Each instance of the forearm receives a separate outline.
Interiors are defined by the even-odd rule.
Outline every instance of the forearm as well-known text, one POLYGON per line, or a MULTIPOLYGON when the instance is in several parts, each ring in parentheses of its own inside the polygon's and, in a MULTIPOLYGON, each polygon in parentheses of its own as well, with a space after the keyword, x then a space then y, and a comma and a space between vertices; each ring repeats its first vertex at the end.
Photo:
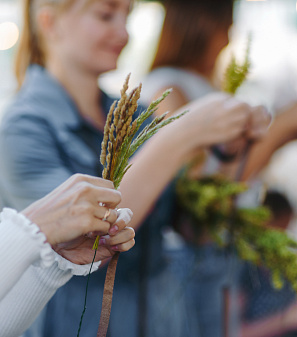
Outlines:
POLYGON ((40 260, 41 252, 45 258, 43 262, 45 265, 53 263, 54 255, 49 244, 43 242, 47 240, 44 235, 38 232, 37 226, 30 224, 30 221, 20 214, 16 213, 14 210, 6 209, 1 213, 0 234, 0 254, 1 258, 0 263, 0 269, 3 276, 1 280, 0 295, 0 301, 10 291, 30 265, 40 260))
POLYGON ((134 157, 132 161, 132 166, 125 175, 120 186, 120 190, 122 194, 122 201, 119 207, 129 207, 133 212, 133 216, 131 225, 136 229, 140 225, 155 203, 168 183, 172 180, 179 170, 190 158, 190 152, 188 148, 184 143, 182 137, 182 133, 179 133, 175 123, 167 126, 145 144, 134 157), (173 137, 174 133, 177 136, 173 137))
POLYGON ((0 318, 1 334, 6 337, 15 336, 19 336, 34 320, 50 298, 52 297, 58 287, 62 286, 71 277, 71 273, 58 269, 56 264, 53 265, 54 261, 54 253, 49 244, 45 243, 46 238, 39 230, 37 226, 33 224, 22 215, 10 209, 6 209, 1 213, 0 234, 0 254, 1 258, 0 263, 1 276, 0 297, 0 318), (32 264, 40 265, 50 268, 33 267, 32 264))
POLYGON ((287 143, 296 139, 297 135, 297 106, 293 106, 285 112, 277 116, 271 126, 268 132, 264 138, 259 141, 254 143, 251 148, 248 161, 244 173, 244 180, 248 179, 258 174, 268 163, 275 151, 282 147, 287 143))
MULTIPOLYGON (((44 234, 40 232, 40 228, 23 215, 11 209, 5 209, 1 214, 0 231, 0 268, 2 277, 0 284, 0 317, 1 335, 8 337, 13 336, 19 336, 35 319, 39 313, 54 294, 57 289, 62 286, 70 279, 72 275, 88 275, 90 268, 90 264, 84 265, 76 265, 56 254, 47 242, 44 234)), ((100 264, 100 261, 93 264, 92 272, 97 270, 100 264)))
POLYGON ((248 323, 243 323, 241 329, 241 337, 262 337, 281 336, 289 330, 285 328, 284 315, 282 312, 271 317, 262 319, 254 322, 248 323))
POLYGON ((71 272, 60 270, 55 263, 51 267, 43 269, 39 267, 30 266, 10 292, 4 297, 0 303, 0 317, 1 335, 8 337, 17 337, 30 326, 47 303, 55 293, 57 289, 67 282, 71 277, 71 272))

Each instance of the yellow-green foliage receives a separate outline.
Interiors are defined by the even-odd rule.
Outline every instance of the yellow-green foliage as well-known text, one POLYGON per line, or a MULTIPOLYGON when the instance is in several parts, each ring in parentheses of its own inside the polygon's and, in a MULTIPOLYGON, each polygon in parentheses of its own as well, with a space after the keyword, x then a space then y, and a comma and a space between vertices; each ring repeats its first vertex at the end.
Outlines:
POLYGON ((234 208, 234 198, 239 194, 245 191, 248 187, 243 183, 238 183, 229 181, 221 176, 215 176, 204 178, 196 181, 188 179, 184 174, 177 182, 176 188, 179 204, 192 216, 192 226, 197 227, 204 226, 216 242, 220 245, 225 246, 229 244, 225 234, 230 230, 230 223, 232 222, 233 243, 240 257, 255 264, 264 266, 271 270, 272 274, 272 280, 276 288, 281 288, 284 278, 289 282, 297 293, 297 255, 295 251, 297 247, 297 242, 288 237, 287 233, 270 228, 266 226, 271 214, 268 209, 264 207, 258 207, 253 209, 239 208, 234 208))
POLYGON ((128 75, 121 92, 121 97, 119 101, 115 101, 111 107, 108 115, 104 130, 104 138, 102 142, 102 148, 100 161, 104 168, 103 177, 113 181, 116 189, 118 187, 125 173, 130 167, 128 163, 129 159, 143 143, 151 137, 160 129, 175 120, 179 118, 187 112, 184 112, 169 118, 165 118, 167 113, 154 119, 135 137, 141 127, 156 111, 159 105, 168 95, 171 90, 165 91, 161 97, 150 104, 148 108, 144 111, 133 121, 133 116, 137 109, 137 102, 140 97, 141 89, 141 84, 128 95, 126 92, 128 88, 129 77, 128 75))
POLYGON ((245 81, 250 69, 250 60, 249 56, 250 50, 251 39, 249 36, 248 41, 248 43, 243 64, 239 64, 236 60, 234 56, 233 55, 231 61, 226 70, 222 87, 223 91, 224 91, 231 94, 235 94, 237 90, 242 84, 245 81))
MULTIPOLYGON (((173 116, 169 118, 165 118, 167 114, 155 118, 136 136, 141 127, 156 111, 159 105, 169 94, 171 90, 165 91, 161 97, 151 103, 147 109, 145 110, 133 121, 133 116, 137 109, 141 91, 141 84, 130 92, 130 94, 127 94, 128 86, 130 75, 128 75, 121 91, 121 96, 118 101, 114 101, 109 111, 104 129, 104 135, 101 147, 100 161, 103 166, 103 170, 102 177, 113 181, 117 190, 124 175, 131 166, 129 163, 130 158, 143 143, 159 131, 158 130, 184 115, 186 111, 177 115, 173 116)), ((98 249, 99 235, 94 244, 93 249, 98 249)))

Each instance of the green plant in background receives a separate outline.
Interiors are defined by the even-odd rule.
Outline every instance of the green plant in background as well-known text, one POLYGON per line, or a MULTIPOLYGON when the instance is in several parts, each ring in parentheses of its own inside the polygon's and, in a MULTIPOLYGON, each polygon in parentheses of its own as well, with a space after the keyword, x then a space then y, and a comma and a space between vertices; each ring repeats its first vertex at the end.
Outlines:
POLYGON ((249 73, 251 64, 250 61, 250 57, 251 35, 249 35, 243 64, 239 64, 236 60, 235 56, 233 55, 229 64, 225 71, 224 80, 222 86, 222 90, 226 92, 231 94, 235 94, 238 89, 246 79, 246 78, 249 73))
MULTIPOLYGON (((241 258, 259 266, 265 266, 271 271, 273 284, 277 288, 282 287, 284 279, 289 281, 293 289, 297 292, 297 242, 292 239, 284 232, 266 227, 270 217, 269 209, 261 206, 253 209, 239 208, 234 204, 237 197, 248 189, 247 183, 232 181, 219 175, 210 176, 195 180, 190 178, 189 171, 192 165, 190 165, 177 181, 176 186, 177 199, 180 206, 189 216, 193 231, 198 238, 201 233, 201 229, 205 229, 216 243, 223 247, 227 247, 231 243, 241 258)), ((226 70, 223 85, 224 91, 234 95, 246 78, 250 69, 250 52, 251 38, 249 36, 243 65, 238 64, 234 56, 226 70)))
POLYGON ((209 233, 214 241, 220 246, 225 247, 229 244, 228 239, 228 234, 230 222, 232 219, 233 227, 233 244, 239 256, 244 260, 250 261, 256 265, 261 265, 266 267, 271 270, 273 283, 276 288, 281 288, 284 279, 288 280, 297 293, 297 255, 295 251, 297 247, 297 243, 293 240, 284 232, 266 227, 270 217, 270 211, 265 207, 261 206, 253 209, 233 207, 234 198, 246 191, 248 187, 245 183, 232 182, 220 175, 209 176, 198 180, 190 180, 185 172, 176 183, 176 189, 179 203, 182 207, 190 216, 190 219, 198 234, 201 228, 205 228, 209 233))

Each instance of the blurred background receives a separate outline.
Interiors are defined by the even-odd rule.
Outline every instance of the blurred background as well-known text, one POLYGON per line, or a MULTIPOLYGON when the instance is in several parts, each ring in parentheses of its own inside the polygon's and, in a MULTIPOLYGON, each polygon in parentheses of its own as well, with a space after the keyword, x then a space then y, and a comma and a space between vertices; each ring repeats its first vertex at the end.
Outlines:
MULTIPOLYGON (((215 81, 219 84, 232 53, 239 59, 244 56, 248 34, 252 33, 251 58, 252 68, 247 82, 243 85, 238 94, 241 99, 253 104, 264 104, 273 115, 297 100, 297 0, 237 0, 235 4, 234 17, 234 24, 230 32, 230 45, 224 49, 218 61, 215 81)), ((162 6, 159 2, 151 1, 137 1, 129 19, 128 26, 130 41, 120 57, 117 70, 106 74, 99 79, 103 88, 110 94, 117 96, 127 74, 131 72, 131 85, 139 83, 148 70, 157 45, 160 30, 162 26, 164 11, 162 6)), ((21 0, 0 0, 0 118, 16 89, 16 83, 13 72, 13 62, 15 47, 18 42, 22 24, 20 20, 21 6, 21 0)), ((297 142, 292 142, 276 153, 267 169, 263 173, 263 178, 266 184, 283 192, 288 196, 297 211, 297 142)), ((297 227, 294 223, 291 227, 293 233, 297 232, 297 227)))

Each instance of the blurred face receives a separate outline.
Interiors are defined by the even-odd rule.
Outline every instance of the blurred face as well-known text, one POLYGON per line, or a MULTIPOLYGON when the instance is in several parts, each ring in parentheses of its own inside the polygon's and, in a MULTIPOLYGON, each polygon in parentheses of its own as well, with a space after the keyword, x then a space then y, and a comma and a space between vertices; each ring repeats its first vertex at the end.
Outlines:
POLYGON ((126 28, 126 21, 130 10, 131 0, 96 0, 87 5, 82 0, 76 0, 74 4, 66 11, 58 15, 55 24, 55 40, 51 47, 58 56, 58 59, 64 60, 63 66, 70 64, 97 75, 116 68, 118 58, 122 50, 128 42, 128 34, 126 28))

